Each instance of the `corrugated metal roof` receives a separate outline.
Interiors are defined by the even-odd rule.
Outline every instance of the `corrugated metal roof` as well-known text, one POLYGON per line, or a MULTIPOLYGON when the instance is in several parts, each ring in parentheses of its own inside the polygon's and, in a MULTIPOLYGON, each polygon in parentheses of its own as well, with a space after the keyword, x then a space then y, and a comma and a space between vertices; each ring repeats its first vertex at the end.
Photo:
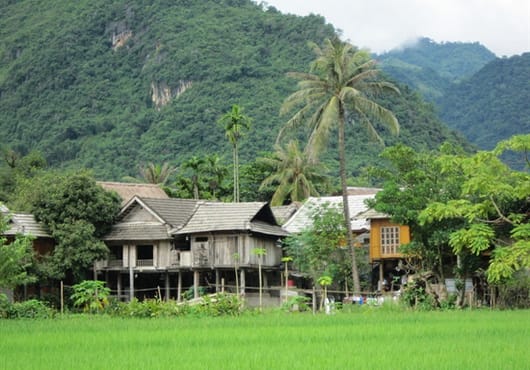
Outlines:
MULTIPOLYGON (((316 208, 325 204, 326 203, 337 206, 342 210, 342 196, 334 196, 330 197, 310 197, 304 204, 283 226, 284 229, 291 233, 298 233, 311 227, 312 223, 311 215, 316 208)), ((352 231, 370 230, 370 223, 365 219, 356 219, 356 215, 367 210, 368 208, 365 203, 365 200, 374 198, 376 194, 363 194, 361 195, 352 195, 348 196, 348 203, 350 212, 350 216, 352 219, 352 231)))
POLYGON ((43 225, 37 222, 32 214, 15 213, 10 215, 9 229, 5 233, 5 235, 17 235, 15 234, 30 235, 36 237, 52 238, 50 237, 52 236, 48 233, 43 225))
POLYGON ((206 202, 200 204, 197 210, 186 225, 180 230, 174 232, 174 234, 188 234, 206 232, 224 231, 233 230, 245 230, 259 232, 264 234, 282 236, 287 234, 281 227, 277 225, 267 203, 261 202, 223 203, 206 202))

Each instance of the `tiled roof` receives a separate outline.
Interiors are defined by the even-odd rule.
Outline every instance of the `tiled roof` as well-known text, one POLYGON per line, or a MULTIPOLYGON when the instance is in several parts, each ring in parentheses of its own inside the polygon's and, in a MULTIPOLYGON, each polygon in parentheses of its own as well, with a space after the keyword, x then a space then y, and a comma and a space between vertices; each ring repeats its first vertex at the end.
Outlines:
POLYGON ((46 230, 44 226, 36 221, 33 215, 29 214, 16 213, 10 215, 9 229, 5 233, 5 235, 17 235, 15 234, 30 235, 36 237, 51 238, 51 236, 46 230))
POLYGON ((166 226, 158 223, 121 223, 113 226, 111 230, 102 240, 109 241, 136 240, 160 240, 171 239, 166 226))
POLYGON ((265 234, 281 236, 287 234, 281 227, 277 225, 271 210, 266 203, 256 202, 230 203, 224 203, 206 202, 200 204, 193 216, 185 226, 180 230, 174 232, 174 234, 189 234, 193 233, 235 230, 241 231, 245 230, 257 232, 265 234))
POLYGON ((122 206, 135 196, 150 198, 167 199, 169 198, 167 194, 158 185, 152 184, 132 183, 110 182, 98 182, 96 183, 105 189, 110 191, 114 191, 121 197, 122 201, 122 206))
POLYGON ((201 201, 189 199, 181 199, 173 198, 165 199, 143 198, 139 199, 147 206, 169 225, 174 229, 181 229, 188 221, 196 210, 201 201))
POLYGON ((291 204, 283 206, 277 206, 271 207, 271 209, 278 223, 282 224, 289 220, 294 213, 302 206, 302 203, 298 202, 292 202, 291 204))
POLYGON ((141 221, 129 222, 125 221, 119 222, 113 225, 110 232, 102 239, 107 241, 130 240, 157 240, 172 239, 168 230, 177 230, 183 227, 190 218, 196 209, 199 201, 195 200, 170 198, 165 199, 151 198, 142 198, 135 196, 125 205, 120 214, 121 220, 127 214, 138 207, 142 207, 152 214, 156 215, 159 222, 153 221, 141 221))
POLYGON ((374 195, 378 193, 381 189, 377 188, 365 187, 347 187, 347 191, 348 195, 374 195))
MULTIPOLYGON (((311 215, 314 209, 326 203, 337 206, 342 210, 342 196, 333 196, 331 197, 310 197, 304 204, 283 226, 284 229, 292 233, 298 233, 312 226, 311 215)), ((375 194, 365 194, 361 195, 348 195, 348 203, 350 212, 350 216, 352 220, 352 231, 370 230, 370 223, 365 219, 356 219, 356 215, 367 210, 368 208, 365 203, 365 200, 374 198, 375 194)))
POLYGON ((390 216, 389 215, 385 213, 379 212, 371 208, 365 211, 360 213, 355 216, 355 219, 383 219, 390 218, 390 216))

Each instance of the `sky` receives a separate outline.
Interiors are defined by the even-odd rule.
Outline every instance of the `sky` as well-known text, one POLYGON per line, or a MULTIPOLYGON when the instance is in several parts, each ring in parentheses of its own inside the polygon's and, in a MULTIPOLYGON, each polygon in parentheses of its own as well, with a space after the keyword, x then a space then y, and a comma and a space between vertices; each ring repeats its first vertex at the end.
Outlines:
POLYGON ((348 40, 354 45, 363 48, 367 48, 376 53, 381 53, 412 42, 419 37, 427 37, 439 42, 479 42, 500 57, 530 52, 530 0, 268 0, 263 3, 273 6, 282 12, 300 15, 317 14, 324 16, 326 21, 342 31, 343 39, 348 40))

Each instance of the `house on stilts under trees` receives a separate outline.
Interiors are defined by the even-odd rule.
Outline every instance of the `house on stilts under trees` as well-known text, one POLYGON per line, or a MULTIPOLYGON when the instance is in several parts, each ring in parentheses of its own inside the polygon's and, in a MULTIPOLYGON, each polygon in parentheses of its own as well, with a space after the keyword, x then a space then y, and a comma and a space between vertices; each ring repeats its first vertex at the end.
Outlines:
POLYGON ((111 251, 107 260, 95 262, 95 273, 100 280, 104 280, 120 299, 145 298, 158 296, 162 299, 170 298, 180 300, 185 297, 198 297, 202 290, 215 291, 227 290, 235 292, 236 282, 242 293, 252 294, 249 288, 258 286, 258 262, 262 265, 264 286, 280 285, 280 266, 282 255, 280 239, 289 234, 278 225, 268 204, 263 202, 225 203, 185 199, 166 199, 144 198, 135 196, 125 204, 110 232, 103 239, 111 251), (258 249, 266 251, 262 258, 253 251, 258 249))

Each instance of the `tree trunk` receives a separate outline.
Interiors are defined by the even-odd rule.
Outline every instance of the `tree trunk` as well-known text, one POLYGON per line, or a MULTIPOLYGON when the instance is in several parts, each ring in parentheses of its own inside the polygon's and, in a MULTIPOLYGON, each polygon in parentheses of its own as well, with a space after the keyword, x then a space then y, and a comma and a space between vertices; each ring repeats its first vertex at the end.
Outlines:
MULTIPOLYGON (((260 312, 262 309, 262 289, 263 285, 262 278, 262 265, 261 260, 258 264, 259 276, 259 306, 260 312)), ((259 258, 261 258, 260 256, 259 258)))
POLYGON ((233 198, 234 202, 238 203, 239 201, 239 168, 238 153, 238 149, 237 142, 235 142, 233 148, 233 161, 234 169, 233 173, 234 177, 233 182, 234 189, 233 190, 233 198))
POLYGON ((353 290, 353 294, 360 294, 360 282, 355 248, 351 228, 351 223, 348 199, 345 153, 345 117, 344 108, 341 103, 339 110, 339 125, 338 129, 339 133, 338 137, 339 145, 339 159, 341 186, 342 190, 344 214, 346 230, 346 238, 351 257, 352 267, 353 290))

